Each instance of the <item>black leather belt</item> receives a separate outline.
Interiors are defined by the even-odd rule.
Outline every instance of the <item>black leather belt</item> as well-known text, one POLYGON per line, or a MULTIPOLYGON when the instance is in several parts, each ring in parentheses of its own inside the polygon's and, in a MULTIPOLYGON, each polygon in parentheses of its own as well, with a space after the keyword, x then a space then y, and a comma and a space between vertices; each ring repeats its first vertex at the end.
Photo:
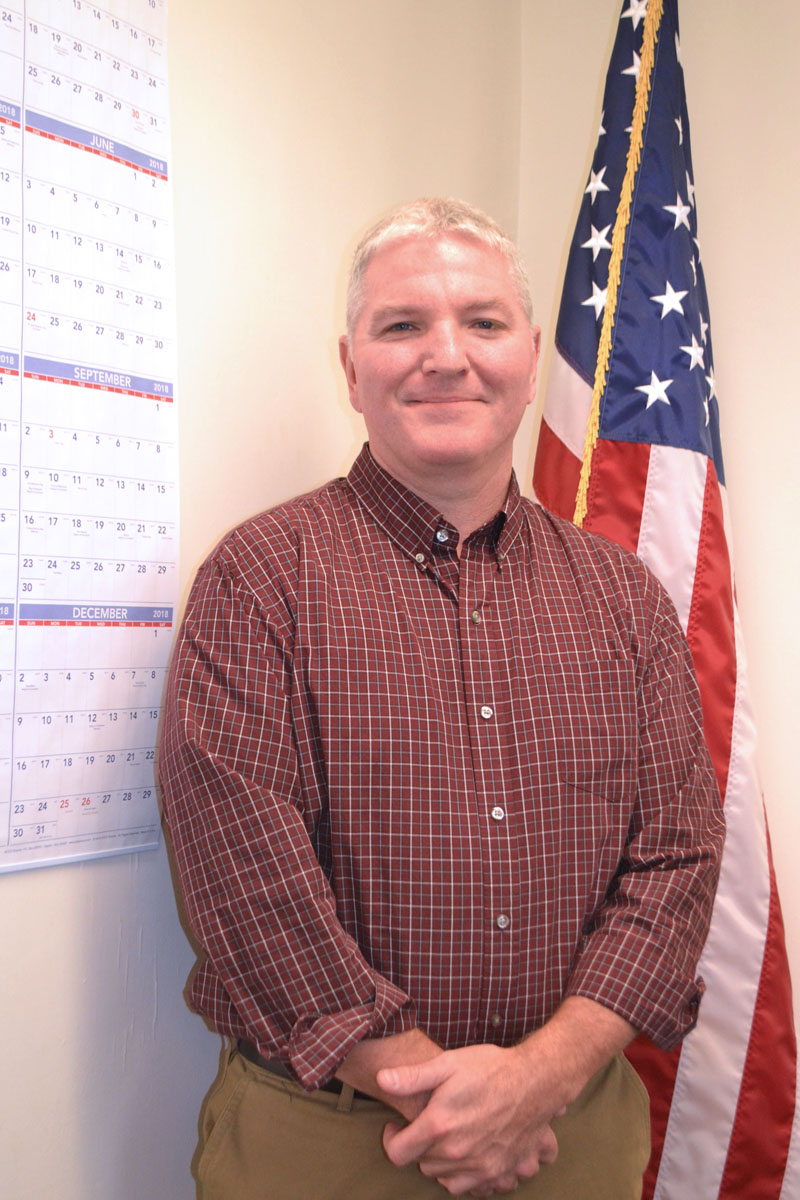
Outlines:
MULTIPOLYGON (((296 1078, 286 1063, 279 1059, 268 1059, 261 1055, 256 1046, 248 1040, 240 1038, 237 1042, 237 1051, 247 1060, 276 1076, 297 1082, 296 1078)), ((332 1094, 341 1095, 343 1085, 340 1080, 333 1078, 318 1089, 332 1094)), ((358 1099, 373 1100, 374 1098, 354 1089, 354 1097, 358 1099)))

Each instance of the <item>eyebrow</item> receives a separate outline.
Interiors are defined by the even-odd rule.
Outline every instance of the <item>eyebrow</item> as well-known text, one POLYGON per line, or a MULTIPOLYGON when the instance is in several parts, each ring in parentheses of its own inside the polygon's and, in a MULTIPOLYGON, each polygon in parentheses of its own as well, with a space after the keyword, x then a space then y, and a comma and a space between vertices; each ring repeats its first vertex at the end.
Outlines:
POLYGON ((387 305, 375 310, 371 315, 369 325, 370 331, 376 331, 386 324, 401 319, 406 319, 420 314, 422 310, 412 305, 387 305))
POLYGON ((481 311, 489 311, 493 310, 501 314, 508 320, 512 320, 514 316, 513 310, 504 300, 499 297, 489 297, 489 298, 470 303, 463 308, 464 313, 471 313, 481 311))
MULTIPOLYGON (((369 332, 377 332, 385 325, 398 320, 408 320, 424 315, 425 307, 410 305, 385 305, 375 310, 371 316, 369 324, 369 332)), ((512 321, 515 314, 509 305, 499 297, 489 297, 467 303, 460 311, 465 315, 489 312, 496 312, 502 316, 508 321, 512 321)))

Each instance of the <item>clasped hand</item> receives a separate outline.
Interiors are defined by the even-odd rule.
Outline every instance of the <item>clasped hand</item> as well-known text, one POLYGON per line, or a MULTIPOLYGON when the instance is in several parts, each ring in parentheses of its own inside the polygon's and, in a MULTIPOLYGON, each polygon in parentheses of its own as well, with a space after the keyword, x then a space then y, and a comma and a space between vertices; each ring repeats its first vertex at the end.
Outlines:
POLYGON ((396 1098, 430 1092, 430 1098, 420 1113, 405 1128, 390 1122, 384 1132, 384 1148, 391 1162, 400 1167, 417 1161, 422 1173, 437 1180, 451 1196, 482 1196, 513 1191, 521 1180, 534 1176, 541 1164, 554 1162, 559 1148, 549 1122, 564 1111, 550 1100, 536 1080, 530 1053, 522 1046, 503 1048, 484 1044, 448 1051, 419 1064, 380 1069, 376 1078, 383 1091, 396 1098))

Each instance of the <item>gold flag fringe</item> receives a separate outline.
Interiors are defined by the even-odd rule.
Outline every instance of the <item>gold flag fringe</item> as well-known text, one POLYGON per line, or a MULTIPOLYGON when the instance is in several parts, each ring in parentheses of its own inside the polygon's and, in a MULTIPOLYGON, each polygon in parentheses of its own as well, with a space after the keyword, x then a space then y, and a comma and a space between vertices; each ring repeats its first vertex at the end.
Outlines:
POLYGON ((615 219, 609 268, 608 286, 597 356, 591 406, 585 440, 581 472, 573 520, 576 525, 582 526, 588 507, 588 493, 593 453, 599 436, 600 403, 605 390, 611 351, 611 337, 616 311, 624 246, 630 220, 634 184, 641 157, 645 119, 647 114, 657 38, 663 12, 663 0, 649 0, 644 24, 642 53, 636 86, 632 125, 625 172, 615 219))

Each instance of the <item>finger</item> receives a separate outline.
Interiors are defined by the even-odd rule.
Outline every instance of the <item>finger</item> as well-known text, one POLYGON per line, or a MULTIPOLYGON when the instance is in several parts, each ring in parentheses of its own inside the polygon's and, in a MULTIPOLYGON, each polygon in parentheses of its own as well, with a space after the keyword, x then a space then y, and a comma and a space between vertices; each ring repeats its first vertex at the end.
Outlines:
POLYGON ((433 1137, 423 1121, 424 1113, 405 1128, 390 1122, 385 1128, 383 1135, 383 1146, 388 1158, 394 1165, 401 1167, 420 1160, 429 1149, 433 1141, 433 1137))
POLYGON ((462 1174, 461 1176, 437 1178, 437 1182, 452 1196, 464 1196, 468 1195, 479 1196, 488 1196, 493 1194, 493 1189, 489 1184, 481 1183, 476 1175, 462 1174))
POLYGON ((519 1186, 519 1181, 516 1174, 506 1174, 496 1179, 493 1183, 493 1189, 495 1193, 504 1195, 513 1193, 519 1186))
POLYGON ((547 1136, 543 1136, 537 1150, 520 1160, 515 1166, 516 1173, 520 1179, 528 1179, 537 1174, 541 1165, 554 1163, 558 1155, 558 1143, 551 1130, 547 1130, 547 1136))
POLYGON ((382 1068, 377 1072, 376 1079, 380 1089, 392 1095, 411 1095, 421 1092, 432 1091, 447 1078, 450 1072, 450 1066, 447 1054, 443 1053, 421 1063, 404 1066, 382 1068))
POLYGON ((384 1148, 388 1154, 388 1148, 396 1136, 401 1132, 402 1126, 394 1122, 389 1122, 384 1128, 382 1136, 382 1140, 384 1148))
POLYGON ((558 1144, 555 1136, 551 1129, 548 1129, 547 1134, 542 1143, 539 1149, 539 1159, 540 1163, 550 1164, 556 1161, 558 1153, 558 1144))
POLYGON ((458 1176, 436 1178, 438 1182, 451 1196, 468 1196, 483 1197, 498 1194, 509 1194, 517 1189, 518 1184, 516 1180, 508 1187, 500 1186, 498 1181, 481 1181, 479 1175, 466 1173, 458 1176))
MULTIPOLYGON (((515 1174, 507 1174, 479 1185, 475 1183, 476 1176, 472 1176, 473 1183, 468 1193, 470 1196, 507 1195, 511 1194, 519 1188, 519 1180, 515 1174)), ((460 1188, 464 1186, 464 1181, 471 1177, 463 1176, 449 1181, 451 1185, 457 1184, 460 1188)), ((441 1183, 442 1179, 436 1181, 441 1183)), ((463 1194, 456 1192, 452 1194, 463 1194)))

